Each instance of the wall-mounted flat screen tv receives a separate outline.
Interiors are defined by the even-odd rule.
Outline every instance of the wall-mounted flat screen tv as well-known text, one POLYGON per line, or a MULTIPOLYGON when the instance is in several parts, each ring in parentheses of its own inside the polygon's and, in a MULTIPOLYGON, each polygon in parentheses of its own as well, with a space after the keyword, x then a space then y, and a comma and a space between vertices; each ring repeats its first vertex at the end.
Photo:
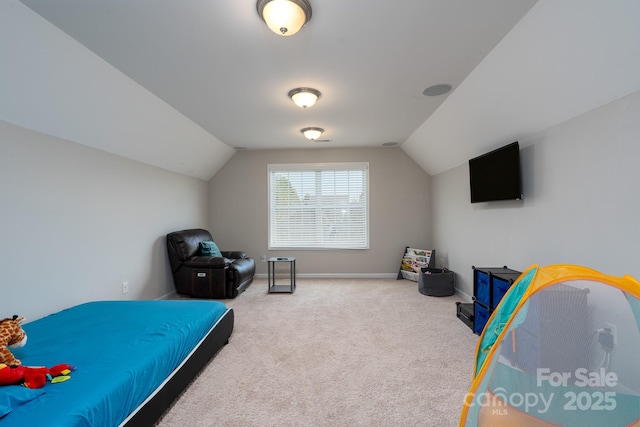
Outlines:
POLYGON ((505 200, 519 200, 523 198, 522 189, 519 144, 517 141, 503 147, 469 160, 470 189, 471 203, 505 200))

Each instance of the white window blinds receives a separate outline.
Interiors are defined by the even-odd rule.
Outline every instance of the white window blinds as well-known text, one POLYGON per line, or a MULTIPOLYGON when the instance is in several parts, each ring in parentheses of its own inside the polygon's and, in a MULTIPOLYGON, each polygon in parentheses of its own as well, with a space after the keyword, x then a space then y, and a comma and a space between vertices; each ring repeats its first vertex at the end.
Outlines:
POLYGON ((276 164, 268 166, 269 182, 269 249, 283 248, 322 249, 336 248, 345 249, 367 249, 369 244, 368 229, 368 163, 327 163, 323 164, 276 164))

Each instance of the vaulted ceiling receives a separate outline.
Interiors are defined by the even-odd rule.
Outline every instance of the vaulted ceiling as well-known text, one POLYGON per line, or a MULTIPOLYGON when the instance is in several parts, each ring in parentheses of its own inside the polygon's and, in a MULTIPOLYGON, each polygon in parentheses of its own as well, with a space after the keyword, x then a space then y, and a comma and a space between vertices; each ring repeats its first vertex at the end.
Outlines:
MULTIPOLYGON (((152 148, 139 135, 121 144, 92 137, 91 130, 57 130, 26 119, 19 124, 92 146, 206 180, 238 149, 252 150, 331 147, 380 147, 383 143, 396 142, 430 174, 439 173, 491 148, 523 138, 639 88, 638 50, 637 7, 634 1, 557 2, 552 0, 402 0, 394 1, 348 0, 312 0, 313 18, 297 35, 283 38, 272 33, 257 14, 255 0, 21 0, 23 4, 80 44, 150 93, 209 135, 169 140, 152 148), (289 89, 307 85, 323 92, 318 104, 306 110, 296 107, 287 96, 289 89), (306 126, 323 127, 325 141, 307 142, 299 131, 306 126), (454 87, 450 93, 434 97, 424 96, 423 89, 442 82, 454 87)), ((146 114, 130 106, 136 122, 161 122, 165 116, 140 118, 146 114)), ((12 106, 6 105, 3 120, 14 121, 12 106)), ((67 64, 70 81, 76 72, 73 62, 67 64)), ((64 110, 66 101, 58 99, 55 104, 64 110)), ((118 104, 116 88, 110 103, 118 104)), ((128 138, 126 132, 111 140, 128 138)), ((106 106, 97 115, 110 111, 106 106)))

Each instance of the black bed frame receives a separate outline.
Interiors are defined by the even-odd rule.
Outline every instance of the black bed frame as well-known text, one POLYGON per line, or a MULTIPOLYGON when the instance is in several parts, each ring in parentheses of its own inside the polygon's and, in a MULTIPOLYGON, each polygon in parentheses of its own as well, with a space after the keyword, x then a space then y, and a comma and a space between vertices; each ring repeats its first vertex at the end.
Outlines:
POLYGON ((161 417, 174 401, 190 383, 202 369, 217 353, 223 347, 228 343, 233 330, 234 322, 234 311, 229 307, 227 310, 187 359, 177 368, 172 373, 166 381, 126 419, 122 422, 121 427, 153 426, 157 420, 161 417))

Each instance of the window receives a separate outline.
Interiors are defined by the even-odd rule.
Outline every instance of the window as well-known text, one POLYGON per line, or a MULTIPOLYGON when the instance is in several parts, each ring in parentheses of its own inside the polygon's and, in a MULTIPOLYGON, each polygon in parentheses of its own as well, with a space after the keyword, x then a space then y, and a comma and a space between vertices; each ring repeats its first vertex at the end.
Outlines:
POLYGON ((269 182, 269 249, 289 248, 308 249, 367 249, 369 244, 368 229, 368 163, 327 163, 325 164, 280 164, 268 166, 269 182))

